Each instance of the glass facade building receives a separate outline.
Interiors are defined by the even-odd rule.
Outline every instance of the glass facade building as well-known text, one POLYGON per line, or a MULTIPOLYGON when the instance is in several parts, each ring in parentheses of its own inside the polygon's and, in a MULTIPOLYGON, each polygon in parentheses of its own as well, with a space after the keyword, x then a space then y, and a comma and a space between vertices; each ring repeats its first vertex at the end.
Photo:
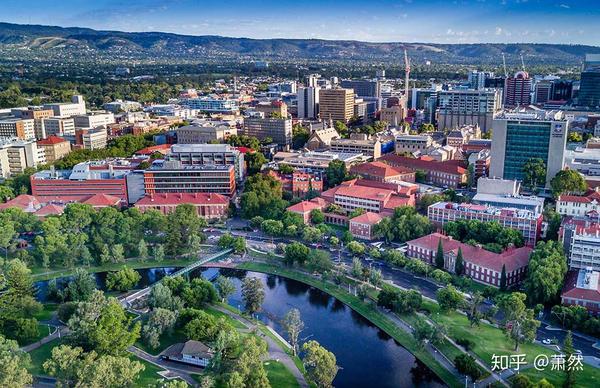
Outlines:
POLYGON ((507 122, 506 144, 505 148, 504 179, 518 180, 522 181, 524 177, 523 170, 524 164, 530 159, 535 158, 539 158, 543 160, 545 165, 548 165, 548 155, 551 126, 551 122, 507 122))

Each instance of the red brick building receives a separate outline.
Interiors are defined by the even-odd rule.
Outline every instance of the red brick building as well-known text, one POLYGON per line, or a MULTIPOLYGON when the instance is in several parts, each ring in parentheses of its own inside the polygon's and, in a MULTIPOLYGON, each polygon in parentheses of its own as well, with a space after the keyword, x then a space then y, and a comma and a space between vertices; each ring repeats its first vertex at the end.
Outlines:
POLYGON ((303 197, 307 194, 312 191, 320 194, 323 190, 323 180, 319 174, 311 173, 300 171, 295 171, 291 174, 283 174, 273 170, 269 170, 268 174, 280 182, 281 182, 283 191, 291 193, 293 197, 300 198, 298 197, 303 197))
POLYGON ((506 273, 506 283, 507 287, 521 282, 526 276, 529 257, 532 251, 531 247, 509 248, 500 254, 486 250, 481 247, 466 244, 439 233, 434 233, 407 242, 407 256, 415 259, 419 259, 431 265, 435 265, 435 258, 440 240, 444 254, 444 269, 454 273, 458 250, 462 250, 465 276, 469 277, 478 282, 496 287, 500 286, 501 273, 504 265, 506 273))
POLYGON ((229 205, 229 198, 223 195, 214 193, 160 193, 146 196, 139 200, 134 206, 139 209, 142 213, 150 209, 155 209, 160 211, 164 214, 172 213, 179 204, 191 204, 196 208, 198 216, 207 219, 221 219, 227 217, 229 205))
POLYGON ((365 179, 382 182, 399 181, 410 182, 415 183, 415 172, 408 168, 400 166, 398 167, 394 167, 379 161, 372 162, 353 165, 350 169, 351 173, 359 175, 365 179))
POLYGON ((373 232, 374 226, 380 222, 383 218, 383 216, 377 213, 367 212, 363 214, 353 218, 349 220, 349 230, 353 237, 360 239, 369 240, 373 240, 373 232))
POLYGON ((326 202, 320 198, 315 198, 309 201, 303 201, 291 206, 287 208, 287 212, 288 211, 298 214, 303 218, 305 224, 310 223, 310 214, 312 210, 316 209, 323 210, 327 206, 327 202, 326 202))
POLYGON ((441 161, 434 160, 429 157, 422 157, 418 159, 392 154, 387 154, 378 159, 392 166, 407 168, 415 172, 419 170, 426 173, 426 181, 434 185, 451 188, 455 188, 467 184, 467 169, 462 161, 455 160, 441 161))

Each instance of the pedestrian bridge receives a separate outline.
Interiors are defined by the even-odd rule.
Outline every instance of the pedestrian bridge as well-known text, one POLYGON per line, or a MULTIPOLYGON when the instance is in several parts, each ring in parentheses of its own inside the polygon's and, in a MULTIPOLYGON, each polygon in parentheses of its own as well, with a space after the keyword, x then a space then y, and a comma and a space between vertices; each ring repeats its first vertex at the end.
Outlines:
MULTIPOLYGON (((195 262, 183 268, 182 268, 171 274, 164 277, 174 277, 183 275, 210 262, 221 258, 231 253, 233 249, 229 248, 206 257, 202 257, 195 262)), ((121 304, 126 308, 130 307, 133 302, 149 294, 151 290, 155 285, 159 284, 162 280, 162 279, 157 282, 141 290, 139 290, 121 299, 120 300, 121 304)))

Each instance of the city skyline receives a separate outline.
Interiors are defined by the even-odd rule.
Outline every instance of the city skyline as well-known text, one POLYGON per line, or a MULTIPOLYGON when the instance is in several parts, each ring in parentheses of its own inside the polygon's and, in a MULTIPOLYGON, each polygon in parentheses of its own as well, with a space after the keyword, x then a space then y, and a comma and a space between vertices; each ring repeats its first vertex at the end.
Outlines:
POLYGON ((531 0, 469 0, 457 1, 375 0, 366 7, 365 3, 352 0, 343 2, 328 0, 317 2, 312 0, 293 4, 268 0, 251 3, 233 0, 226 4, 212 3, 208 5, 188 0, 171 1, 141 0, 123 4, 114 0, 100 0, 94 3, 78 0, 66 0, 57 5, 41 0, 32 0, 27 13, 22 12, 22 3, 13 2, 3 5, 3 14, 0 21, 25 24, 57 25, 67 27, 87 27, 97 29, 145 32, 154 31, 169 32, 188 35, 214 35, 263 39, 268 38, 305 38, 378 42, 471 43, 558 43, 599 45, 600 33, 594 22, 600 14, 600 4, 591 4, 582 0, 535 1, 531 0))

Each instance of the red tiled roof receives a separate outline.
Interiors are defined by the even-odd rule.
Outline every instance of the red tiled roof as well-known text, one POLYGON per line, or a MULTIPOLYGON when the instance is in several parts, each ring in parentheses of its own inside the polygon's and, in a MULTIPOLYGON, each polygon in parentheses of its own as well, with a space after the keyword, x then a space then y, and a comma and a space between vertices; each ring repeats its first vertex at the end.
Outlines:
POLYGON ((65 142, 69 142, 63 138, 56 136, 52 135, 44 139, 37 141, 38 146, 39 145, 52 145, 59 144, 65 142))
POLYGON ((115 196, 104 194, 96 194, 81 203, 88 204, 94 207, 101 207, 118 206, 121 202, 121 198, 115 196))
POLYGON ((351 168, 351 172, 359 174, 363 174, 377 176, 385 179, 390 177, 397 176, 402 174, 413 173, 410 169, 403 167, 394 167, 387 164, 379 161, 364 163, 352 166, 351 168))
POLYGON ((136 205, 146 206, 165 205, 191 204, 196 205, 211 205, 209 204, 225 205, 229 204, 229 198, 223 195, 216 193, 160 193, 150 196, 146 196, 139 200, 136 205))
POLYGON ((39 217, 43 217, 51 215, 60 215, 64 213, 64 206, 53 204, 49 204, 44 206, 35 212, 35 215, 39 217))
POLYGON ((597 289, 590 289, 578 288, 577 285, 579 271, 569 271, 566 277, 566 279, 561 296, 563 298, 567 297, 568 298, 593 301, 596 302, 600 302, 600 283, 599 281, 597 289))
POLYGON ((380 222, 383 218, 380 214, 375 213, 371 212, 367 212, 363 214, 350 219, 350 222, 358 223, 363 224, 374 225, 380 222))
POLYGON ((160 145, 150 146, 139 150, 135 152, 135 155, 150 155, 156 152, 158 152, 164 155, 168 154, 170 150, 171 146, 171 144, 162 144, 160 145))
POLYGON ((433 251, 437 250, 438 242, 442 239, 442 246, 445 253, 450 252, 457 254, 459 247, 462 251, 463 257, 466 263, 467 262, 499 272, 501 271, 504 264, 507 272, 511 272, 519 268, 527 266, 532 249, 531 247, 510 248, 500 254, 486 250, 480 247, 466 244, 439 233, 433 233, 407 242, 409 245, 413 245, 433 251))
POLYGON ((0 204, 0 210, 1 210, 13 207, 19 208, 23 210, 29 209, 34 210, 42 206, 38 199, 34 196, 25 194, 22 194, 18 196, 6 202, 7 203, 0 204))
POLYGON ((580 203, 590 203, 595 200, 595 201, 600 202, 600 193, 594 190, 589 190, 586 194, 582 196, 572 195, 560 195, 558 200, 560 201, 580 203))
POLYGON ((315 209, 322 209, 323 205, 316 203, 312 201, 303 201, 298 203, 287 208, 288 211, 290 211, 298 213, 306 213, 311 211, 315 209))

